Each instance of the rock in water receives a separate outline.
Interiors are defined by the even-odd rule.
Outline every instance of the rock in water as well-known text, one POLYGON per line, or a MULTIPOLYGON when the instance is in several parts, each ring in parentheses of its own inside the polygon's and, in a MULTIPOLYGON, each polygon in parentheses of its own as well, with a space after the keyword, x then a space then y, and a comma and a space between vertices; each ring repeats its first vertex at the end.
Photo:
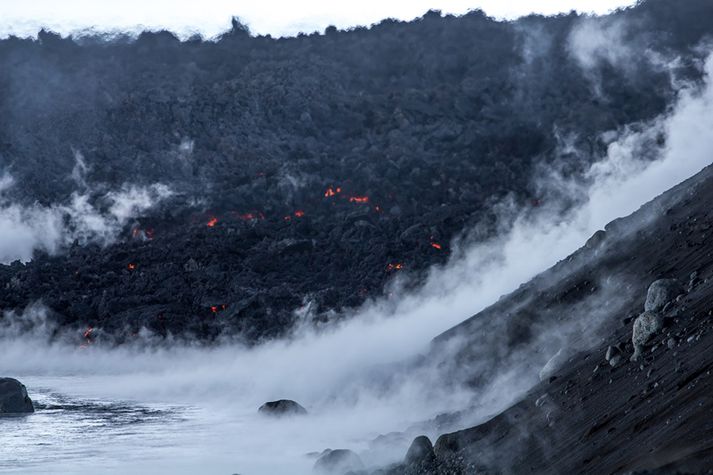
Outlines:
POLYGON ((259 409, 260 413, 272 416, 279 416, 302 415, 308 414, 307 413, 306 409, 295 401, 284 399, 280 400, 268 402, 262 405, 259 409))
POLYGON ((424 436, 420 436, 415 438, 407 452, 404 462, 409 465, 415 464, 419 465, 431 463, 435 460, 435 455, 432 443, 428 437, 424 436))
POLYGON ((666 305, 666 304, 676 299, 677 296, 683 293, 683 288, 677 279, 661 279, 655 281, 649 286, 644 307, 645 312, 660 312, 666 305))
POLYGON ((17 380, 10 378, 0 378, 0 414, 12 414, 33 413, 34 409, 33 404, 27 393, 26 387, 17 380))
POLYGON ((364 466, 359 456, 351 450, 343 449, 326 451, 316 462, 314 466, 313 471, 318 474, 331 475, 343 475, 349 472, 363 470, 364 466))
POLYGON ((653 335, 660 331, 663 326, 663 318, 657 313, 651 311, 647 311, 638 316, 633 325, 632 341, 635 351, 631 359, 633 361, 638 359, 644 346, 653 335))

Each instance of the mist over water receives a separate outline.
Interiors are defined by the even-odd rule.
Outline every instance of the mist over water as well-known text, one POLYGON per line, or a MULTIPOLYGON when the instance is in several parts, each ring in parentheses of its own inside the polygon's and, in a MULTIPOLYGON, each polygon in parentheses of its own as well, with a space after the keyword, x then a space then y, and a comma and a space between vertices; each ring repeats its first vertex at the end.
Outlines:
MULTIPOLYGON (((340 325, 317 332, 305 325, 289 340, 273 341, 251 349, 231 344, 209 349, 193 347, 142 348, 134 345, 109 350, 95 347, 82 349, 59 342, 49 344, 41 331, 20 336, 8 329, 0 342, 0 374, 20 378, 43 410, 24 419, 0 420, 0 430, 13 435, 0 445, 0 472, 15 466, 17 473, 41 473, 48 469, 69 473, 190 473, 309 474, 314 461, 304 454, 329 448, 349 448, 362 453, 367 464, 384 463, 402 458, 409 440, 387 453, 368 452, 370 442, 380 434, 404 430, 416 423, 472 403, 474 394, 440 380, 437 371, 426 363, 408 367, 399 365, 424 353, 433 337, 464 320, 571 253, 612 219, 625 215, 711 163, 713 143, 713 61, 707 60, 705 86, 682 89, 674 109, 637 132, 620 131, 606 158, 591 168, 586 184, 555 181, 547 186, 565 186, 584 197, 582 206, 564 213, 556 202, 524 214, 503 205, 501 213, 512 213, 512 226, 495 238, 473 246, 460 245, 447 265, 432 269, 424 286, 416 292, 405 292, 396 285, 390 299, 368 303, 340 325), (275 420, 259 416, 256 409, 267 400, 291 398, 308 408, 309 416, 275 420), (667 137, 655 162, 638 159, 658 133, 667 137)), ((510 394, 487 408, 493 411, 512 402, 537 379, 534 374, 530 380, 496 379, 489 389, 493 394, 510 394)), ((29 308, 25 317, 42 318, 42 307, 29 308)))

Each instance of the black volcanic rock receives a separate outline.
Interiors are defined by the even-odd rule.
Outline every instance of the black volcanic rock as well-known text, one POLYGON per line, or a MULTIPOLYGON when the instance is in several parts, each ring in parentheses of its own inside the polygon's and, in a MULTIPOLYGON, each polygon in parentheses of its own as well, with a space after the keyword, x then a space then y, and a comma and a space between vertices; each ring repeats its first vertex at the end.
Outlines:
POLYGON ((15 379, 11 378, 0 378, 0 415, 30 413, 34 412, 33 404, 24 385, 15 379))
POLYGON ((432 463, 435 459, 435 455, 432 443, 428 437, 424 436, 419 436, 414 439, 405 456, 404 463, 408 465, 415 465, 426 466, 432 463))
POLYGON ((295 401, 282 399, 282 400, 273 401, 265 403, 259 408, 259 412, 266 415, 275 416, 282 416, 303 415, 307 414, 307 410, 295 401))
POLYGON ((360 457, 353 451, 346 449, 339 449, 331 450, 327 449, 315 463, 313 470, 315 474, 326 475, 344 475, 350 472, 355 472, 364 469, 364 465, 360 457))

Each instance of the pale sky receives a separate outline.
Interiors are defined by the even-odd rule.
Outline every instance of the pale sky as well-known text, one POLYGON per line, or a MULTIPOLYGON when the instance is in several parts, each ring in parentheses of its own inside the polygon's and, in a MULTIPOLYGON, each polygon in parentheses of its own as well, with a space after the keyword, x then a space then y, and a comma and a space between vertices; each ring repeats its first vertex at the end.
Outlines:
POLYGON ((368 25, 390 17, 408 21, 432 9, 439 9, 446 13, 462 14, 479 7, 491 16, 510 19, 531 13, 553 14, 572 10, 595 13, 606 13, 619 7, 634 4, 634 0, 375 0, 339 1, 335 0, 0 0, 0 38, 9 35, 28 36, 35 35, 41 25, 63 34, 91 28, 103 31, 120 30, 157 29, 166 28, 184 37, 198 32, 207 37, 213 37, 229 28, 231 16, 239 16, 254 34, 270 34, 274 36, 288 36, 303 32, 323 31, 329 25, 345 28, 358 25, 368 25))

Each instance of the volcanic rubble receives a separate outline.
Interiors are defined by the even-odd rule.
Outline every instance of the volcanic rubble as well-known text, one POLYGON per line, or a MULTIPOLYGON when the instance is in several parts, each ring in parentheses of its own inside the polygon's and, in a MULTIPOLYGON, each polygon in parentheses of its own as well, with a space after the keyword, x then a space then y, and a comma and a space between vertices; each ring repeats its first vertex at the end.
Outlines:
POLYGON ((475 413, 477 406, 457 414, 444 414, 430 423, 448 432, 438 437, 431 451, 423 437, 415 441, 403 463, 374 473, 396 474, 555 473, 709 473, 713 464, 713 352, 713 305, 713 254, 709 245, 713 213, 708 205, 713 199, 713 168, 709 168, 650 202, 631 216, 611 222, 581 249, 488 308, 436 338, 426 359, 436 363, 444 375, 463 378, 474 391, 484 391, 495 374, 502 374, 516 362, 535 386, 505 409, 485 418, 480 413, 477 425, 463 429, 470 412, 475 413), (569 323, 580 322, 565 339, 560 337, 569 323), (550 366, 541 382, 537 376, 544 366, 550 366), (656 324, 636 323, 654 317, 656 324))

